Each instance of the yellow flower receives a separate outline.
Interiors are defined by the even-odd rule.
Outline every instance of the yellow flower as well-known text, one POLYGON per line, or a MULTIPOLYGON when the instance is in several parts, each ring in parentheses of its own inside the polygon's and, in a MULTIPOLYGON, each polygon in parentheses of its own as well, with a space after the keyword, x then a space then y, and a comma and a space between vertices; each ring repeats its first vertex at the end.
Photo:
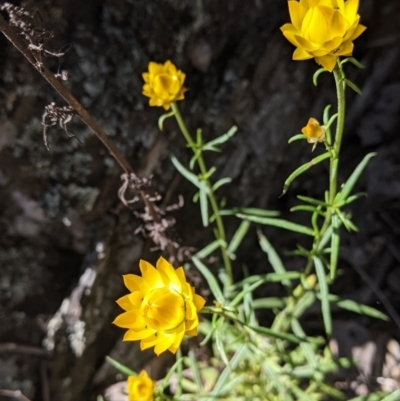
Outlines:
POLYGON ((357 12, 359 4, 359 0, 289 0, 288 3, 291 22, 286 24, 281 27, 283 34, 291 43, 297 47, 293 54, 293 60, 303 60, 315 58, 316 62, 321 65, 329 71, 332 72, 339 56, 351 56, 353 51, 353 41, 365 31, 366 27, 359 24, 360 16, 357 12))
POLYGON ((149 72, 143 73, 142 75, 145 82, 142 89, 142 94, 150 98, 149 103, 150 106, 162 106, 165 110, 169 109, 172 102, 184 99, 184 92, 188 89, 183 87, 183 84, 186 76, 182 71, 178 70, 172 62, 168 60, 163 64, 159 64, 151 61, 148 66, 149 72))
POLYGON ((198 313, 205 304, 205 299, 196 294, 194 289, 186 280, 185 273, 182 266, 175 270, 169 262, 160 256, 155 268, 149 263, 143 260, 140 261, 140 269, 143 277, 131 274, 123 276, 125 285, 131 293, 120 298, 116 303, 126 311, 118 316, 113 323, 120 327, 128 329, 124 336, 123 341, 132 341, 141 340, 140 346, 142 350, 154 347, 154 352, 158 355, 167 350, 175 354, 183 340, 184 335, 193 336, 197 335, 197 327, 199 323, 198 313))
POLYGON ((307 138, 308 143, 312 143, 323 142, 325 138, 325 134, 326 130, 325 126, 321 126, 318 121, 314 118, 310 117, 307 124, 301 131, 307 138))
POLYGON ((128 397, 129 401, 153 401, 153 397, 155 385, 155 381, 153 381, 147 374, 143 369, 137 377, 133 376, 129 376, 127 386, 128 393, 128 397))

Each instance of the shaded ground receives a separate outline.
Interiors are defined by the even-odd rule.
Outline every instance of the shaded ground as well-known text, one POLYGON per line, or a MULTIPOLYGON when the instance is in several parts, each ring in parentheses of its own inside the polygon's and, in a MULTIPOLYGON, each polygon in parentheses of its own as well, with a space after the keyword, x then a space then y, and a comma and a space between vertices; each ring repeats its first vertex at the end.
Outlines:
MULTIPOLYGON (((38 10, 44 25, 55 32, 54 50, 69 42, 73 46, 61 62, 49 58, 51 70, 68 69, 70 78, 67 85, 116 142, 142 176, 154 175, 154 186, 168 204, 175 203, 181 193, 188 201, 176 216, 176 235, 184 246, 200 247, 211 238, 211 233, 201 230, 196 207, 190 201, 193 190, 173 169, 168 156, 173 153, 183 160, 188 158, 174 123, 167 121, 165 133, 158 133, 157 120, 161 110, 150 109, 141 93, 141 71, 145 71, 149 60, 163 61, 170 58, 187 74, 188 95, 182 107, 192 129, 202 125, 207 139, 218 135, 235 123, 240 131, 214 161, 220 177, 230 176, 235 180, 226 192, 228 203, 278 209, 285 213, 295 203, 295 193, 319 197, 325 189, 326 171, 316 168, 294 183, 285 197, 277 199, 288 173, 311 157, 307 144, 287 146, 287 139, 302 127, 310 115, 319 116, 325 104, 336 99, 330 78, 326 73, 317 89, 310 84, 315 62, 294 63, 290 59, 293 50, 277 30, 287 18, 286 3, 274 0, 172 1, 30 1, 28 6, 38 10)), ((19 389, 33 400, 89 400, 108 383, 115 381, 115 372, 103 365, 105 355, 110 353, 138 370, 152 355, 138 353, 135 345, 120 343, 121 332, 110 325, 118 310, 114 301, 123 293, 121 274, 135 271, 139 257, 154 261, 160 253, 150 253, 151 243, 134 233, 140 222, 117 199, 120 171, 93 135, 77 120, 70 128, 84 144, 68 139, 60 128, 50 130, 50 152, 43 146, 41 119, 44 106, 54 101, 64 105, 26 61, 0 37, 0 261, 0 388, 19 389), (43 351, 44 339, 50 352, 43 351), (19 346, 10 350, 9 343, 19 346)), ((360 13, 369 30, 357 41, 356 56, 368 67, 360 72, 349 66, 349 76, 363 89, 363 96, 350 95, 341 177, 342 182, 368 151, 377 152, 358 188, 368 193, 368 198, 359 200, 352 210, 360 234, 345 236, 340 263, 344 273, 334 291, 385 310, 378 290, 397 312, 400 299, 400 220, 399 136, 400 80, 399 36, 400 6, 396 0, 362 2, 360 13), (364 272, 373 280, 374 291, 359 276, 364 272)), ((334 316, 340 332, 350 332, 356 345, 384 334, 399 341, 399 329, 392 320, 384 324, 338 313, 334 316)), ((255 236, 246 241, 240 259, 255 272, 267 269, 255 236)), ((280 254, 293 248, 297 238, 274 230, 266 230, 280 254)), ((310 329, 316 329, 319 314, 309 315, 310 329)), ((151 361, 156 376, 166 360, 151 361)), ((238 223, 233 220, 228 225, 230 234, 238 223)), ((289 266, 296 268, 298 262, 288 258, 289 266)), ((382 374, 373 370, 372 377, 382 374)))

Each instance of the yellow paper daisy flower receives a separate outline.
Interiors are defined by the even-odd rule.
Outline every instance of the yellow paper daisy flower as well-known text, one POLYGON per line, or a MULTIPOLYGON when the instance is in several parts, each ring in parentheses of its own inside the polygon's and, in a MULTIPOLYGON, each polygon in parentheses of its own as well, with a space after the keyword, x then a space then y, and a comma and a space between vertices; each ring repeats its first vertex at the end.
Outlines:
POLYGON ((172 62, 168 60, 163 64, 159 64, 151 61, 148 66, 148 72, 142 74, 145 84, 143 85, 142 94, 150 98, 149 103, 150 106, 155 106, 162 107, 167 111, 170 107, 171 103, 180 100, 184 99, 184 94, 187 88, 182 87, 186 76, 182 71, 178 70, 172 62))
POLYGON ((154 397, 153 396, 156 382, 151 379, 148 375, 146 371, 142 370, 138 376, 129 376, 127 382, 128 397, 129 401, 153 401, 154 397))
POLYGON ((140 340, 140 346, 142 350, 154 347, 154 352, 158 355, 167 350, 175 354, 183 340, 184 335, 193 336, 197 335, 197 327, 199 323, 198 313, 205 304, 205 299, 195 293, 195 289, 186 280, 185 273, 182 267, 175 269, 165 258, 159 257, 155 268, 148 262, 141 260, 139 265, 143 277, 131 274, 123 276, 125 285, 131 293, 120 298, 117 303, 125 312, 118 316, 113 323, 120 327, 128 329, 124 336, 123 341, 133 341, 140 340))
POLYGON ((359 0, 289 0, 288 3, 291 22, 286 24, 281 27, 283 34, 293 45, 297 47, 293 54, 293 60, 303 60, 315 58, 316 62, 321 65, 329 71, 332 72, 339 56, 351 56, 353 52, 353 41, 365 31, 366 27, 360 24, 360 15, 358 14, 359 0))
POLYGON ((325 138, 326 129, 325 126, 321 126, 319 122, 315 118, 311 117, 308 121, 307 126, 303 127, 301 131, 307 138, 308 143, 313 143, 322 142, 325 138))

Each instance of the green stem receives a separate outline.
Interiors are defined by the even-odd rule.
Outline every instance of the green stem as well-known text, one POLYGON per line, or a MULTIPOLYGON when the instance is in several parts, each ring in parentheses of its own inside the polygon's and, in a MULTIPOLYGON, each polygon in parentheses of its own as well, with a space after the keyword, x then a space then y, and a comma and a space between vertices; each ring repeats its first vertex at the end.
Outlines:
MULTIPOLYGON (((316 253, 318 249, 323 236, 326 230, 331 226, 334 202, 337 192, 337 181, 338 175, 339 159, 344 128, 345 118, 345 92, 346 86, 344 73, 340 64, 338 62, 333 72, 336 85, 337 99, 338 104, 337 105, 338 118, 337 119, 335 137, 330 159, 329 182, 329 194, 328 198, 330 207, 328 207, 323 225, 314 241, 312 250, 308 259, 304 272, 305 276, 308 276, 311 272, 313 265, 313 257, 316 253)), ((297 303, 290 304, 277 315, 274 321, 274 324, 279 321, 280 314, 290 314, 296 304, 297 303)))
MULTIPOLYGON (((209 178, 207 178, 207 169, 201 152, 197 160, 202 177, 208 189, 208 196, 214 215, 220 240, 220 246, 223 259, 228 278, 227 286, 233 285, 233 274, 231 261, 228 255, 225 228, 223 222, 211 183, 209 178)), ((171 106, 181 131, 188 145, 194 152, 196 149, 196 144, 189 132, 176 103, 172 103, 171 106)))

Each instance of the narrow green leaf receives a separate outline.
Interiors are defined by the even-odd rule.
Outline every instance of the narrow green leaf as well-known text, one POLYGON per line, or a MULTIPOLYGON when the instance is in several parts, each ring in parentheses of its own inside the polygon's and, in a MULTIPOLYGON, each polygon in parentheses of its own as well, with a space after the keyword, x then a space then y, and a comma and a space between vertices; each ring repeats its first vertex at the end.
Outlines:
POLYGON ((214 334, 217 326, 219 316, 218 315, 214 313, 212 317, 212 324, 211 329, 207 332, 205 337, 200 344, 200 346, 203 346, 207 344, 214 334))
POLYGON ((242 288, 245 284, 250 285, 257 282, 261 280, 263 283, 272 282, 281 282, 287 280, 296 280, 300 279, 302 273, 294 271, 289 271, 282 273, 270 273, 262 275, 253 275, 246 278, 239 282, 234 284, 232 287, 234 289, 242 288))
POLYGON ((285 307, 287 301, 283 298, 269 297, 265 298, 261 298, 253 300, 253 304, 252 305, 254 309, 271 309, 280 308, 278 309, 285 307))
MULTIPOLYGON (((262 233, 259 229, 257 232, 261 248, 267 255, 270 263, 275 273, 282 274, 287 272, 279 256, 274 248, 268 240, 262 233)), ((282 280, 282 284, 290 288, 291 282, 288 280, 282 280)))
POLYGON ((313 206, 309 205, 298 205, 293 207, 289 210, 292 212, 303 211, 312 213, 316 213, 320 216, 325 218, 325 214, 317 209, 313 206))
POLYGON ((223 342, 224 333, 223 328, 223 324, 224 326, 225 319, 222 317, 218 322, 217 328, 215 332, 215 336, 216 346, 220 355, 222 360, 226 366, 229 366, 229 362, 225 349, 223 342))
POLYGON ((161 384, 160 388, 163 390, 170 384, 170 381, 172 376, 178 369, 182 364, 182 359, 177 359, 175 363, 169 369, 166 375, 161 384))
POLYGON ((352 232, 350 231, 358 232, 358 229, 351 220, 344 215, 339 209, 336 209, 335 211, 338 216, 347 230, 347 231, 352 232))
POLYGON ((204 145, 203 146, 203 150, 214 150, 213 148, 217 145, 218 145, 222 144, 226 142, 237 132, 237 128, 236 126, 232 126, 226 133, 209 142, 204 145))
MULTIPOLYGON (((317 368, 318 363, 316 357, 316 356, 311 345, 305 342, 301 342, 300 346, 303 351, 306 358, 310 365, 314 367, 315 371, 317 368)), ((302 328, 299 322, 295 317, 291 321, 291 325, 293 332, 296 336, 303 337, 305 337, 305 333, 302 328)))
POLYGON ((279 216, 280 212, 279 211, 267 210, 255 208, 231 208, 233 209, 226 210, 222 210, 220 211, 220 215, 235 215, 239 214, 253 216, 268 217, 272 217, 279 216))
POLYGON ((330 336, 332 332, 332 323, 330 307, 328 283, 327 283, 325 271, 322 261, 319 258, 315 257, 313 258, 319 285, 320 289, 320 296, 322 311, 323 318, 325 330, 327 335, 330 336))
POLYGON ((196 253, 195 256, 199 259, 203 259, 210 255, 221 246, 221 242, 218 240, 216 240, 214 241, 205 247, 201 250, 196 253))
POLYGON ((370 159, 376 155, 376 153, 368 153, 370 154, 366 155, 353 172, 347 181, 343 186, 341 190, 336 197, 335 202, 339 203, 347 199, 347 198, 350 194, 355 184, 359 178, 363 171, 367 165, 370 159))
POLYGON ((229 254, 233 256, 235 253, 238 247, 247 233, 249 228, 251 224, 248 220, 243 220, 236 231, 227 249, 228 253, 229 254))
POLYGON ((332 106, 329 103, 325 108, 323 114, 323 124, 328 127, 327 128, 326 133, 327 137, 327 141, 329 145, 333 143, 332 142, 330 126, 328 126, 329 118, 329 112, 332 106))
MULTIPOLYGON (((388 393, 380 392, 376 392, 374 393, 370 393, 372 394, 358 396, 349 400, 350 401, 383 401, 386 394, 388 393)), ((399 400, 395 398, 394 401, 398 401, 399 400)))
POLYGON ((332 219, 332 227, 331 244, 330 267, 330 276, 332 280, 336 277, 336 271, 338 263, 340 243, 340 220, 337 214, 333 214, 332 219))
POLYGON ((204 188, 200 188, 199 192, 200 194, 199 198, 200 202, 200 208, 202 220, 203 227, 207 227, 209 223, 208 204, 207 192, 204 188))
POLYGON ((313 82, 314 86, 317 86, 318 85, 318 81, 319 75, 320 75, 324 72, 325 72, 329 71, 324 68, 321 68, 319 69, 314 73, 313 78, 313 82))
POLYGON ((344 201, 340 202, 339 202, 335 205, 339 208, 345 205, 347 205, 353 202, 361 197, 366 197, 367 195, 366 193, 362 192, 363 193, 359 193, 352 195, 348 196, 344 201))
POLYGON ((171 156, 171 160, 177 170, 189 181, 193 184, 200 189, 202 189, 208 192, 208 190, 206 186, 199 179, 196 175, 192 173, 183 166, 175 156, 171 156))
POLYGON ((194 150, 194 155, 192 156, 190 160, 189 165, 190 170, 193 170, 196 160, 197 161, 201 154, 201 150, 197 149, 194 150))
POLYGON ((291 390, 297 398, 297 401, 315 401, 315 399, 310 397, 310 396, 298 387, 296 386, 290 386, 291 390))
POLYGON ((162 130, 163 132, 163 125, 165 120, 170 117, 174 116, 174 111, 170 111, 170 112, 164 114, 160 116, 158 122, 158 126, 161 132, 162 130))
POLYGON ((288 395, 288 389, 280 379, 278 375, 274 370, 268 361, 265 361, 262 365, 262 367, 267 377, 270 379, 278 393, 283 397, 285 401, 292 401, 293 399, 289 393, 288 395))
POLYGON ((303 201, 317 206, 319 205, 323 206, 327 206, 327 203, 313 198, 300 195, 297 195, 297 197, 298 199, 303 201))
POLYGON ((331 153, 327 152, 323 154, 311 160, 311 161, 304 164, 295 170, 285 181, 282 194, 279 196, 283 196, 287 191, 291 183, 299 176, 306 171, 312 167, 329 158, 331 153))
POLYGON ((204 277, 206 280, 209 286, 212 293, 217 301, 223 303, 224 299, 222 292, 219 286, 215 277, 207 267, 195 256, 194 257, 193 255, 192 260, 195 265, 204 277))
POLYGON ((356 84, 351 81, 347 79, 345 79, 346 85, 349 87, 358 94, 360 95, 362 94, 361 90, 356 84))
POLYGON ((97 401, 104 401, 104 399, 102 395, 98 395, 97 397, 97 401))
POLYGON ((400 389, 397 390, 393 392, 393 393, 382 399, 382 401, 398 401, 400 398, 400 389))
POLYGON ((293 136, 288 140, 288 144, 290 144, 294 142, 300 140, 304 140, 308 138, 303 134, 298 134, 293 136))
POLYGON ((137 373, 124 365, 118 362, 109 356, 106 356, 105 358, 107 362, 113 366, 116 369, 122 373, 128 376, 137 376, 137 373))
POLYGON ((306 310, 314 304, 315 300, 315 293, 310 291, 308 291, 298 300, 294 308, 293 312, 293 316, 296 318, 300 318, 304 312, 306 310))
POLYGON ((349 58, 344 59, 339 63, 342 65, 348 62, 352 63, 352 64, 361 69, 363 69, 366 67, 357 60, 353 57, 349 57, 349 58))
POLYGON ((203 387, 199 365, 195 355, 192 349, 190 349, 188 353, 188 357, 190 368, 193 373, 193 377, 196 384, 199 390, 199 391, 203 391, 203 387))
POLYGON ((275 218, 270 218, 262 217, 237 214, 237 218, 246 219, 253 222, 265 225, 273 226, 282 228, 290 231, 297 232, 308 235, 314 237, 314 232, 311 228, 291 222, 286 220, 275 218))
POLYGON ((229 306, 234 307, 236 307, 243 299, 246 295, 246 294, 250 293, 263 284, 264 284, 264 280, 260 280, 248 286, 245 288, 238 294, 235 297, 230 303, 229 306))
POLYGON ((230 365, 226 366, 220 375, 213 389, 209 394, 209 398, 204 401, 214 401, 222 395, 222 391, 226 384, 229 379, 230 375, 234 369, 236 369, 239 363, 245 358, 248 353, 248 349, 246 345, 242 344, 231 359, 230 361, 230 365))
POLYGON ((302 341, 309 341, 309 338, 303 337, 305 338, 300 338, 294 335, 282 332, 273 331, 273 330, 263 327, 255 327, 247 325, 245 326, 256 332, 267 336, 272 338, 289 341, 290 342, 299 344, 302 341))
POLYGON ((364 315, 383 320, 388 321, 389 319, 387 315, 380 311, 372 307, 358 303, 352 300, 348 300, 340 298, 336 295, 330 294, 329 297, 330 302, 334 303, 339 307, 346 310, 359 314, 364 315))
POLYGON ((218 189, 224 185, 229 183, 232 182, 232 179, 228 177, 227 178, 223 178, 217 181, 212 187, 212 188, 214 192, 218 189))

